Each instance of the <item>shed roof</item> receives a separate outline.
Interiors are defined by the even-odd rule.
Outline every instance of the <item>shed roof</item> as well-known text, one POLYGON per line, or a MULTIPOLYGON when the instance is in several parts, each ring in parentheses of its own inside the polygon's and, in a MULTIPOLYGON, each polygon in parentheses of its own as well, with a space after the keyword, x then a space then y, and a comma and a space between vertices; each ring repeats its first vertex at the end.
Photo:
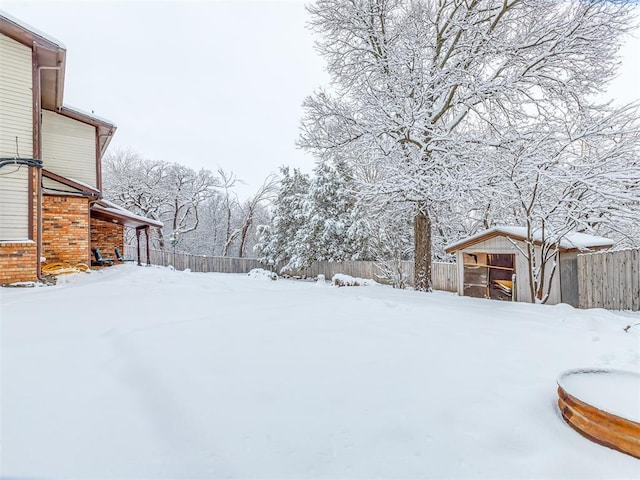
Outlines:
MULTIPOLYGON (((451 253, 472 246, 476 244, 498 236, 510 238, 517 241, 525 241, 527 237, 527 228, 515 226, 497 226, 460 240, 447 246, 444 252, 451 253)), ((594 250, 610 248, 614 245, 613 241, 607 238, 576 232, 572 232, 563 236, 559 244, 560 251, 575 251, 594 250)), ((534 244, 542 244, 542 234, 540 230, 534 230, 533 235, 534 244)))

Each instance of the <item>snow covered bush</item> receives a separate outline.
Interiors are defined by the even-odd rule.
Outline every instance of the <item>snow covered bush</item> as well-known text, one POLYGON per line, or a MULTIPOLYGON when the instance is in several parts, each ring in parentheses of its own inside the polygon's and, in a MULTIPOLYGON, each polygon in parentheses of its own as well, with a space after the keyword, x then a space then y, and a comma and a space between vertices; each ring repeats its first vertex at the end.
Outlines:
POLYGON ((345 274, 335 274, 332 278, 332 284, 339 287, 348 286, 366 286, 377 285, 377 282, 371 279, 366 279, 355 277, 350 276, 345 274))
POLYGON ((274 281, 278 279, 278 275, 274 272, 259 268, 250 270, 247 275, 251 278, 261 279, 266 280, 274 280, 274 281))
POLYGON ((377 204, 370 205, 371 213, 368 224, 370 248, 373 258, 380 273, 376 277, 386 283, 390 283, 395 288, 405 289, 408 284, 409 278, 404 262, 411 259, 413 243, 413 230, 411 222, 411 211, 407 208, 401 208, 378 199, 377 204))
POLYGON ((403 261, 396 257, 390 259, 380 260, 376 262, 376 265, 381 272, 378 278, 390 282, 393 288, 405 289, 407 287, 409 280, 409 276, 403 267, 403 261))

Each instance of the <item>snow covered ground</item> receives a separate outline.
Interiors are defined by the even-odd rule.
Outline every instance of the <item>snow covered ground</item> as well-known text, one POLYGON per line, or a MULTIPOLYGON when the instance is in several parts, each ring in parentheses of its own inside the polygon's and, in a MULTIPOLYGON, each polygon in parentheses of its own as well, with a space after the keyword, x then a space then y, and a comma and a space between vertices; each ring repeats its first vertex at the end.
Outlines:
POLYGON ((564 370, 580 367, 608 367, 638 371, 640 364, 640 316, 599 310, 579 311, 567 306, 538 306, 461 298, 440 291, 430 295, 380 286, 338 288, 311 282, 252 278, 246 275, 204 274, 124 265, 66 278, 56 287, 1 290, 1 378, 0 475, 8 477, 47 478, 505 478, 639 478, 640 461, 587 441, 563 423, 556 406, 556 377, 564 370))

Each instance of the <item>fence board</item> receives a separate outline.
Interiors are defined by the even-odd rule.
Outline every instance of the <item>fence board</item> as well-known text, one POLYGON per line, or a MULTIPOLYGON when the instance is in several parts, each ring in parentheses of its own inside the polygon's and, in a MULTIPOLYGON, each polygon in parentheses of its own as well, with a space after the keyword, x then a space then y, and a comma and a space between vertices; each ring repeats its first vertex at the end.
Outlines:
POLYGON ((579 305, 578 295, 577 262, 577 258, 573 257, 561 258, 559 274, 560 278, 561 298, 563 303, 569 304, 575 307, 579 305))
POLYGON ((595 261, 593 267, 593 275, 591 279, 592 289, 592 293, 594 296, 592 303, 605 309, 605 302, 604 283, 604 279, 608 274, 607 269, 606 254, 594 255, 595 261))
POLYGON ((633 283, 632 278, 633 274, 632 267, 633 252, 630 250, 624 251, 624 264, 623 268, 624 274, 623 278, 628 278, 629 281, 623 281, 623 298, 631 298, 633 306, 633 283))
POLYGON ((594 275, 593 274, 593 262, 588 262, 586 256, 584 259, 585 272, 584 279, 584 288, 586 297, 585 300, 585 308, 592 308, 593 306, 594 293, 593 282, 594 275))
POLYGON ((616 309, 616 296, 618 279, 616 278, 615 259, 609 253, 605 253, 602 257, 604 262, 605 274, 599 279, 602 283, 602 302, 605 309, 616 309))
POLYGON ((577 259, 578 293, 578 306, 581 306, 582 308, 586 308, 587 301, 586 280, 586 261, 584 256, 578 256, 577 259), (581 285, 584 288, 580 288, 581 285))
POLYGON ((640 311, 640 250, 631 251, 631 256, 630 260, 631 266, 631 290, 632 304, 631 309, 635 311, 640 311))

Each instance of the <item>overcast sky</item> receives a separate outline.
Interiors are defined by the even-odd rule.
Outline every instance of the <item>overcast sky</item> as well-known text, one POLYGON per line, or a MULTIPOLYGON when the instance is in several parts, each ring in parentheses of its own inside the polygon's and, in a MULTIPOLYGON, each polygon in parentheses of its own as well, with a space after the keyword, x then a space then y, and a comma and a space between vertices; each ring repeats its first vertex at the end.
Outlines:
MULTIPOLYGON (((313 90, 329 82, 323 62, 314 51, 312 34, 305 27, 307 16, 303 1, 143 1, 36 2, 0 0, 0 9, 64 43, 67 49, 64 103, 111 120, 119 126, 110 148, 130 147, 146 158, 174 161, 196 168, 223 169, 234 172, 249 185, 238 190, 241 196, 247 196, 260 185, 266 176, 284 164, 301 168, 308 173, 313 167, 313 158, 294 147, 302 112, 301 103, 313 90)), ((634 38, 624 47, 620 76, 609 91, 618 103, 640 99, 640 39, 634 38)))

